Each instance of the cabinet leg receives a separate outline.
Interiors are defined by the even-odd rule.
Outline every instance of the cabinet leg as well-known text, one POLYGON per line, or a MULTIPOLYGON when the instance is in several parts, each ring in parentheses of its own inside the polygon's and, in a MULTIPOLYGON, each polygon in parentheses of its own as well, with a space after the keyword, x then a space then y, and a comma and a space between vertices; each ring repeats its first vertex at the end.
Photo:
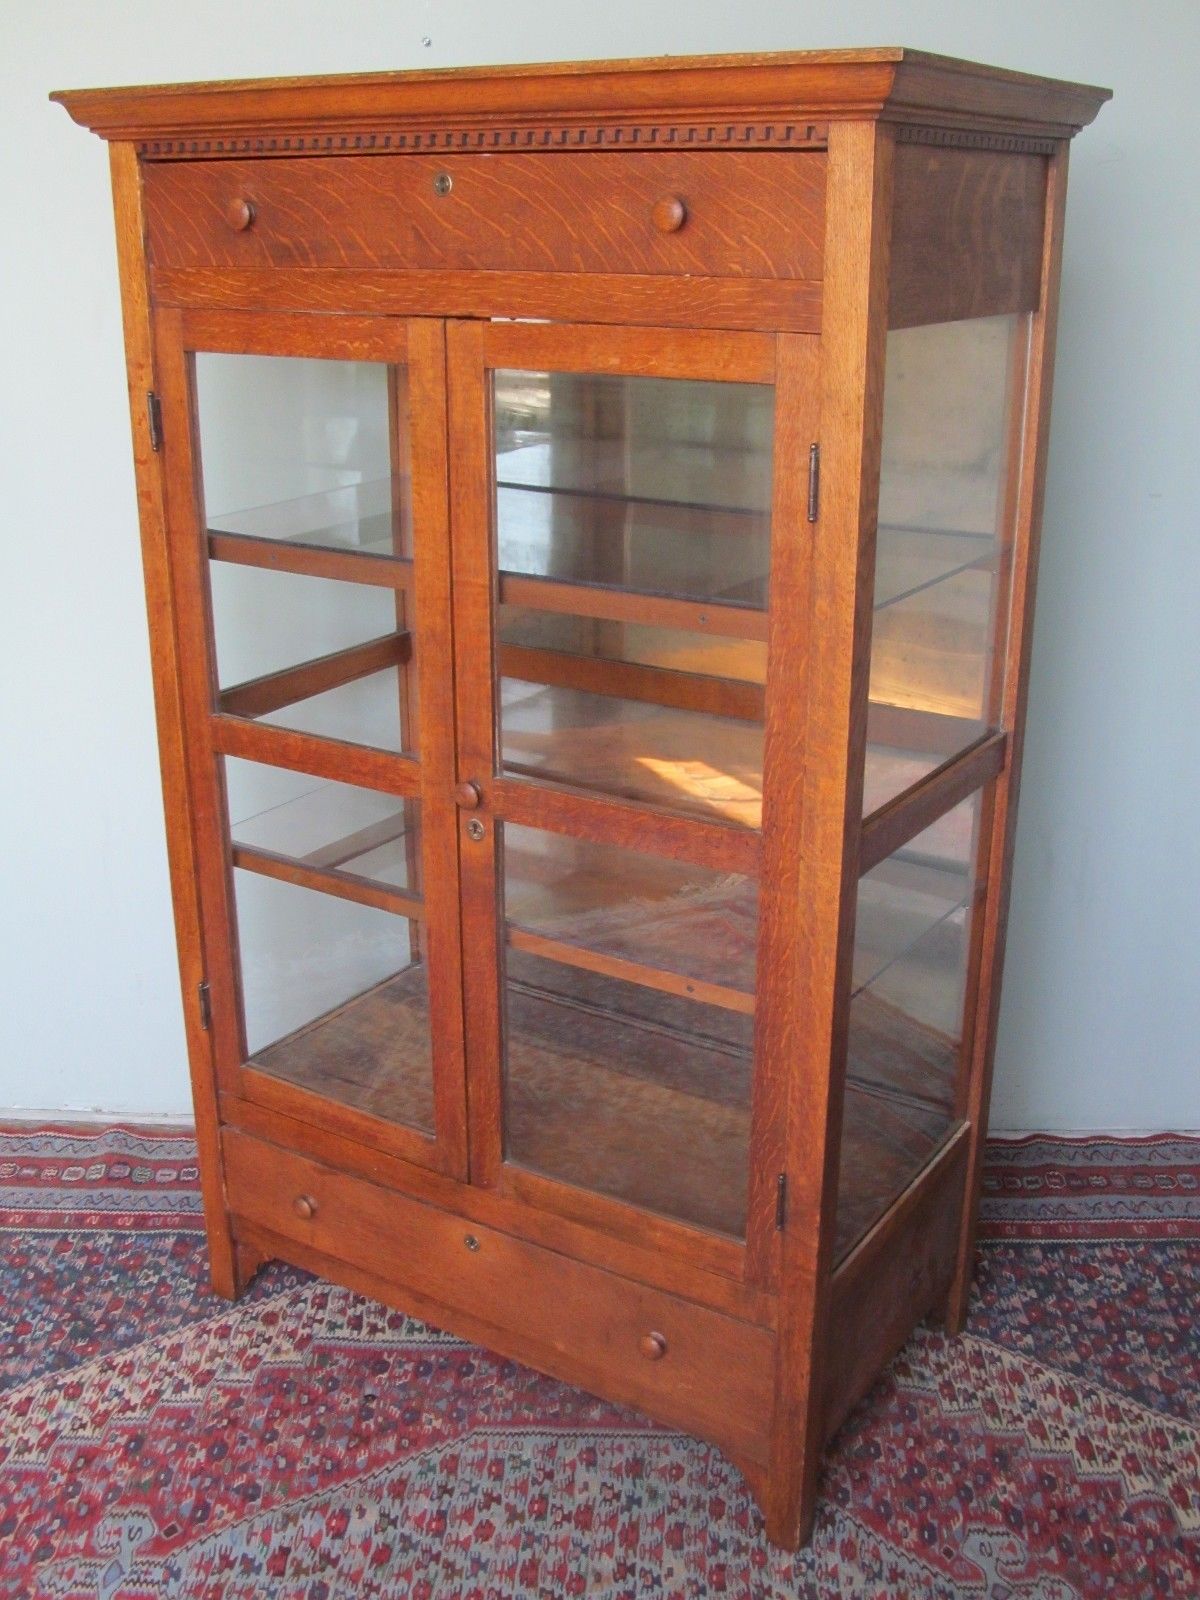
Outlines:
POLYGON ((215 1293, 226 1299, 233 1301, 241 1297, 266 1259, 259 1251, 248 1245, 231 1240, 228 1248, 211 1250, 211 1282, 215 1293))
POLYGON ((768 1492, 764 1509, 765 1530, 768 1540, 779 1548, 794 1552, 807 1545, 811 1538, 815 1521, 818 1499, 815 1475, 804 1474, 803 1479, 796 1484, 794 1493, 776 1494, 768 1492))

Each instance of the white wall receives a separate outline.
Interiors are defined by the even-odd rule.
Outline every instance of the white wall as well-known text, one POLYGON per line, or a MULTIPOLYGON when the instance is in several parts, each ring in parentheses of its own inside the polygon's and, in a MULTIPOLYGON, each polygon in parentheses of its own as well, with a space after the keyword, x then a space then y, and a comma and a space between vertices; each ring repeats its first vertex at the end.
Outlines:
POLYGON ((0 117, 5 125, 0 210, 5 236, 0 343, 0 520, 4 541, 0 924, 0 1107, 72 1107, 150 1114, 186 1110, 187 1087, 158 794, 105 150, 44 98, 58 86, 546 59, 896 42, 1114 86, 1117 98, 1074 146, 1029 739, 996 1088, 997 1127, 1116 1128, 1200 1125, 1196 1040, 1200 1036, 1197 703, 1200 572, 1197 419, 1200 415, 1196 64, 1200 57, 1200 10, 1192 0, 1016 0, 986 9, 952 0, 856 0, 770 7, 695 0, 687 7, 622 0, 592 5, 374 0, 334 10, 324 0, 165 6, 158 0, 10 0, 0 11, 0 117))

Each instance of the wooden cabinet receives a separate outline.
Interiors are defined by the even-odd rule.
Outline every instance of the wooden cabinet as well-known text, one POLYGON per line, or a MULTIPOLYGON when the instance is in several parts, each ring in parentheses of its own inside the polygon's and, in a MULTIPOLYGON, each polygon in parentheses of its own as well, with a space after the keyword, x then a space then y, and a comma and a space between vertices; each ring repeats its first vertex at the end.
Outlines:
POLYGON ((970 1276, 1019 772, 1069 138, 1098 111, 1106 92, 892 50, 88 91, 58 97, 111 144, 138 483, 177 924, 214 1284, 229 1296, 271 1255, 305 1265, 718 1442, 746 1472, 778 1542, 807 1536, 821 1448, 921 1316, 961 1327, 970 1276))

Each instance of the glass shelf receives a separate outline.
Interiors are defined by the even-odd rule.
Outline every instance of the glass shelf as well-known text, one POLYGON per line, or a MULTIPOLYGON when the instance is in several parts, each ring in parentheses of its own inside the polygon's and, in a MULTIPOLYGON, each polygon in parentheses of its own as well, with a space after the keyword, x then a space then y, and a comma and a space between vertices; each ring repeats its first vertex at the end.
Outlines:
POLYGON ((398 508, 409 503, 408 481, 397 477, 386 477, 218 514, 208 514, 209 536, 226 535, 285 543, 290 545, 392 558, 401 555, 396 546, 398 508))
POLYGON ((419 805, 390 794, 233 758, 225 758, 231 845, 285 859, 316 872, 354 877, 413 894, 418 893, 420 846, 419 805))
POLYGON ((502 683, 502 766, 505 774, 558 783, 668 808, 681 813, 757 827, 761 825, 763 732, 760 724, 600 694, 505 679, 502 683))

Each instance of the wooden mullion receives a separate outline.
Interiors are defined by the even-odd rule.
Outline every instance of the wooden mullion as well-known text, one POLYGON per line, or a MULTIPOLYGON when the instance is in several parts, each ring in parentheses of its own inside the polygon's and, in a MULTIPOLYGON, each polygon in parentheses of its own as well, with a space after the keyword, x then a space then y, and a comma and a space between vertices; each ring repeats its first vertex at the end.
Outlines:
POLYGON ((1003 769, 1007 740, 1004 732, 996 732, 980 740, 960 756, 952 758, 920 782, 873 813, 864 821, 859 848, 859 873, 868 872, 955 806, 992 779, 1003 769))
POLYGON ((420 794, 420 768, 411 758, 331 738, 304 733, 223 714, 213 714, 209 720, 213 748, 221 754, 280 767, 404 797, 420 794))
POLYGON ((410 659, 412 642, 410 634, 406 631, 392 633, 238 684, 220 693, 219 708, 225 714, 254 718, 388 669, 402 666, 410 659))
POLYGON ((755 1004, 753 993, 706 981, 539 934, 510 923, 506 931, 508 945, 526 953, 583 970, 618 979, 743 1014, 753 1015, 755 1004))
POLYGON ((361 552, 337 550, 280 540, 208 529, 207 550, 211 559, 264 569, 401 590, 412 586, 411 561, 361 552))
POLYGON ((279 853, 236 844, 232 845, 231 858, 233 866, 284 882, 393 913, 414 921, 421 921, 425 916, 424 906, 418 897, 388 887, 366 877, 340 871, 321 871, 279 853))
POLYGON ((502 677, 684 710, 696 711, 752 722, 762 722, 764 691, 762 684, 596 656, 586 656, 564 651, 501 643, 497 650, 499 670, 502 677))
POLYGON ((629 621, 661 627, 743 639, 766 640, 767 618, 765 611, 719 603, 696 602, 617 588, 502 572, 499 582, 500 603, 522 608, 613 621, 629 621))
POLYGON ((497 817, 528 827, 543 829, 594 842, 618 845, 729 872, 756 874, 760 865, 761 841, 759 831, 682 815, 664 809, 580 791, 497 777, 492 788, 493 808, 497 817))

